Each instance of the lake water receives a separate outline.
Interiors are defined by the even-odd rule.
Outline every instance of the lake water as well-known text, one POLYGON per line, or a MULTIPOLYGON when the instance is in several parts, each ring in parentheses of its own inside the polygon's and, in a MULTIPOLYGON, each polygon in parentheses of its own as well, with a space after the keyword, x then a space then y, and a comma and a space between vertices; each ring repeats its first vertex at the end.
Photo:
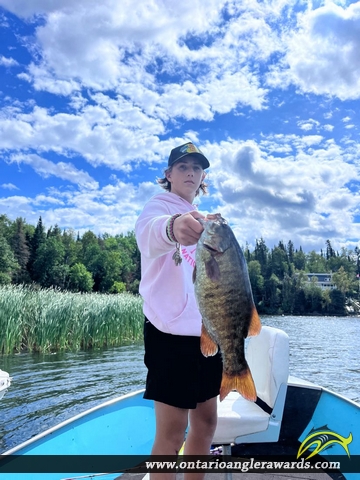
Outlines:
MULTIPOLYGON (((87 352, 46 354, 22 354, 0 357, 0 368, 10 373, 13 379, 11 387, 0 402, 0 453, 65 420, 106 400, 144 387, 146 372, 143 362, 143 345, 139 344, 128 346, 87 352)), ((287 317, 268 316, 262 318, 262 324, 280 328, 286 331, 290 338, 290 373, 339 393, 360 403, 360 318, 344 317, 287 317)))

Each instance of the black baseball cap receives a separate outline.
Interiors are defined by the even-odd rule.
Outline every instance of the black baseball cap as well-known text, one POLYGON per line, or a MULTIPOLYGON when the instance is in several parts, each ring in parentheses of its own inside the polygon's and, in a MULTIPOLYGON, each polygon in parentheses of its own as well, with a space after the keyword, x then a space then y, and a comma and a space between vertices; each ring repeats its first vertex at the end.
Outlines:
POLYGON ((168 162, 168 166, 172 166, 176 162, 182 158, 188 155, 193 155, 197 157, 200 161, 203 169, 209 168, 210 164, 208 160, 204 155, 192 142, 188 142, 171 150, 168 162))

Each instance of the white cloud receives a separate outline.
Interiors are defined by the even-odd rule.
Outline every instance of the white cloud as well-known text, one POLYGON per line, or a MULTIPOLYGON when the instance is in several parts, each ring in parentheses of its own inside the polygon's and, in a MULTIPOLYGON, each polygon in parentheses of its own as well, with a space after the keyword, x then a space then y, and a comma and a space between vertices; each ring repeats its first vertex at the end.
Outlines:
POLYGON ((21 164, 22 163, 29 165, 33 168, 35 172, 44 178, 47 178, 51 176, 55 176, 62 179, 88 189, 97 189, 98 184, 87 172, 76 169, 71 163, 59 162, 56 164, 35 154, 15 154, 10 157, 9 162, 21 164))
MULTIPOLYGON (((161 190, 155 181, 155 172, 153 182, 141 182, 138 186, 118 180, 115 175, 110 176, 112 183, 104 186, 100 189, 97 183, 86 172, 77 169, 70 163, 61 162, 55 163, 34 154, 13 154, 9 161, 13 163, 26 164, 32 167, 36 173, 46 178, 53 176, 67 181, 61 189, 51 188, 45 193, 40 193, 31 198, 23 196, 10 196, 6 198, 0 198, 0 210, 11 218, 15 218, 20 215, 30 223, 35 224, 41 214, 45 226, 57 224, 64 228, 73 228, 81 234, 88 230, 101 234, 106 232, 112 234, 126 233, 134 228, 136 218, 144 204, 150 197, 161 190), (79 189, 69 187, 68 182, 78 185, 79 189)), ((163 145, 162 149, 168 153, 169 147, 163 145)))
POLYGON ((100 104, 85 106, 78 114, 61 113, 53 114, 45 109, 36 107, 29 113, 20 113, 12 111, 9 116, 5 110, 0 118, 0 148, 16 150, 34 148, 40 151, 53 151, 66 156, 68 152, 75 152, 81 155, 94 165, 105 164, 117 169, 122 168, 129 160, 156 161, 160 160, 156 154, 158 142, 157 134, 163 133, 164 127, 160 121, 147 116, 137 107, 133 106, 132 101, 125 101, 122 97, 113 100, 102 94, 92 98, 100 104))
POLYGON ((13 184, 11 183, 8 183, 0 185, 1 188, 9 190, 19 190, 19 188, 13 184))
MULTIPOLYGON (((292 144, 294 154, 286 157, 273 156, 254 142, 222 144, 222 158, 211 177, 217 189, 217 199, 224 216, 231 219, 235 226, 238 237, 244 241, 249 238, 263 238, 276 243, 282 238, 305 242, 308 249, 312 245, 317 246, 328 238, 332 238, 335 243, 348 237, 351 229, 352 236, 358 233, 358 225, 353 222, 360 196, 349 188, 349 183, 355 179, 360 180, 360 167, 344 162, 343 158, 348 152, 344 151, 333 142, 326 142, 321 147, 316 143, 309 148, 306 141, 295 137, 280 139, 292 144)), ((273 142, 280 138, 275 137, 273 142)))
POLYGON ((259 80, 245 68, 233 74, 227 73, 221 78, 212 80, 205 88, 206 91, 202 97, 206 98, 206 103, 210 105, 215 112, 222 113, 227 113, 235 109, 238 104, 251 106, 255 110, 263 108, 267 91, 259 86, 259 80))
MULTIPOLYGON (((211 161, 209 181, 213 197, 201 201, 204 208, 218 208, 235 223, 239 239, 264 238, 269 242, 279 240, 279 235, 317 246, 327 237, 339 242, 358 236, 357 215, 360 148, 357 137, 357 107, 350 105, 345 108, 339 100, 357 99, 360 94, 359 20, 360 2, 345 6, 326 1, 319 9, 306 2, 279 0, 238 2, 221 0, 152 0, 148 2, 77 0, 0 0, 1 5, 26 20, 26 32, 32 32, 17 42, 27 48, 32 59, 25 65, 22 56, 0 59, 4 66, 16 66, 16 73, 3 69, 14 83, 1 98, 4 106, 0 112, 0 149, 5 162, 29 165, 40 178, 56 177, 65 181, 61 189, 38 187, 38 191, 31 198, 15 195, 0 200, 1 208, 13 218, 21 215, 34 224, 41 214, 47 225, 72 226, 81 232, 89 228, 96 232, 120 233, 133 229, 135 218, 145 201, 160 188, 153 182, 144 181, 156 174, 173 146, 191 140, 198 144, 211 161), (98 169, 77 166, 78 156, 98 169), (323 95, 317 104, 309 94, 323 95), (17 100, 19 83, 22 89, 17 100)), ((10 173, 1 188, 12 188, 14 166, 5 164, 10 173)))
POLYGON ((159 191, 159 186, 153 183, 146 182, 137 186, 118 181, 113 185, 108 185, 101 189, 91 190, 61 190, 51 189, 48 194, 40 194, 32 198, 21 196, 13 196, 5 198, 0 198, 0 210, 11 218, 15 218, 19 216, 25 217, 28 223, 36 224, 40 215, 44 223, 47 227, 57 224, 64 228, 72 228, 81 234, 90 229, 95 233, 102 234, 106 232, 113 235, 121 233, 126 233, 134 229, 135 221, 139 212, 146 200, 152 195, 159 191))
POLYGON ((0 65, 2 65, 8 68, 9 67, 18 66, 19 64, 15 59, 2 56, 0 56, 0 65))
POLYGON ((43 91, 47 91, 56 95, 60 95, 67 96, 81 89, 80 83, 70 78, 57 78, 52 71, 50 71, 43 66, 38 66, 31 62, 28 69, 28 73, 19 74, 18 77, 31 83, 33 83, 35 90, 43 91))
POLYGON ((313 119, 310 119, 306 120, 302 120, 298 122, 298 125, 300 129, 307 131, 311 130, 314 128, 319 127, 320 123, 319 121, 313 119))
POLYGON ((0 208, 3 214, 5 214, 10 218, 14 220, 19 217, 23 217, 30 223, 36 224, 38 218, 41 214, 41 209, 39 213, 34 211, 31 207, 31 199, 23 196, 12 196, 8 197, 4 197, 0 198, 0 208))
POLYGON ((36 195, 33 201, 31 202, 33 206, 45 208, 46 207, 53 207, 57 205, 62 205, 64 204, 63 200, 54 197, 49 195, 39 194, 41 195, 36 195))
POLYGON ((56 2, 49 6, 44 2, 32 2, 31 7, 26 7, 21 1, 8 2, 3 0, 3 5, 20 16, 46 12, 46 22, 36 30, 37 40, 42 53, 42 65, 39 70, 33 69, 32 73, 38 81, 44 68, 59 79, 80 78, 83 84, 96 88, 115 88, 120 78, 131 80, 146 76, 145 68, 139 68, 139 64, 125 58, 126 54, 136 55, 141 49, 143 61, 151 62, 155 56, 163 56, 167 54, 181 57, 183 53, 188 51, 188 47, 179 45, 179 38, 189 31, 198 34, 208 32, 214 22, 218 20, 223 3, 213 0, 206 2, 185 0, 177 3, 169 2, 135 3, 131 0, 107 0, 101 3, 89 0, 72 2, 70 9, 66 3, 56 2))
POLYGON ((360 57, 358 53, 360 49, 360 2, 353 3, 345 8, 330 1, 323 6, 312 10, 310 9, 299 17, 299 26, 291 33, 285 32, 283 38, 285 54, 282 64, 276 65, 267 79, 270 85, 284 86, 293 83, 303 92, 310 92, 320 95, 336 96, 342 100, 351 99, 356 99, 360 97, 360 57))
POLYGON ((255 1, 253 15, 242 10, 226 26, 222 16, 222 9, 228 2, 215 0, 204 2, 200 0, 186 0, 176 3, 164 1, 134 4, 132 0, 95 2, 86 0, 73 3, 71 10, 66 2, 31 2, 31 6, 19 0, 10 3, 2 0, 4 6, 19 15, 25 17, 41 13, 45 15, 46 21, 36 28, 37 61, 29 64, 27 71, 20 74, 20 78, 32 82, 36 90, 44 90, 61 95, 69 95, 86 86, 95 90, 116 89, 119 93, 132 92, 139 106, 149 112, 164 113, 165 117, 181 116, 211 120, 213 112, 226 113, 240 104, 250 105, 254 108, 262 109, 267 91, 261 87, 257 74, 248 68, 248 61, 252 56, 264 61, 277 47, 278 37, 265 21, 270 12, 263 12, 255 1), (176 85, 172 82, 162 86, 162 73, 182 75, 185 82, 177 89, 187 93, 187 98, 177 98, 176 85), (199 103, 204 104, 192 109, 185 106, 199 103), (187 85, 192 83, 194 88, 187 91, 187 85), (147 105, 150 97, 152 106, 147 105))

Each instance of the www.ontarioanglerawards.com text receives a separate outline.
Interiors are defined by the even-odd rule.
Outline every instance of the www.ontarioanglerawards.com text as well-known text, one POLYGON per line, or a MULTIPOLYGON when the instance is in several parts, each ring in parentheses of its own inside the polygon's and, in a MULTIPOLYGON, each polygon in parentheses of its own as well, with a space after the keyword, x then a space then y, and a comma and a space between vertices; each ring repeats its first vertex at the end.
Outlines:
POLYGON ((220 458, 218 459, 204 461, 199 459, 195 460, 183 460, 179 459, 176 461, 146 461, 145 465, 148 472, 159 472, 190 471, 194 472, 199 471, 215 471, 250 472, 267 472, 271 471, 280 473, 285 472, 310 471, 319 470, 327 471, 340 469, 340 462, 320 461, 312 463, 303 459, 295 461, 280 461, 258 460, 253 458, 241 460, 234 460, 228 461, 220 458))

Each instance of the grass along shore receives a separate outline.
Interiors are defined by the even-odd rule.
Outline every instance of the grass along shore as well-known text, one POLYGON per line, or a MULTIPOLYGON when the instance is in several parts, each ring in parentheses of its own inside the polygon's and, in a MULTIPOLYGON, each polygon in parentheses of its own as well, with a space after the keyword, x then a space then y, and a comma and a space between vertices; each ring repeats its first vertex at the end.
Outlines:
POLYGON ((141 339, 143 334, 143 324, 142 301, 141 297, 126 293, 113 295, 92 293, 88 294, 64 292, 54 289, 42 289, 26 286, 0 286, 0 354, 9 354, 23 351, 34 352, 52 352, 62 350, 76 350, 112 346, 121 346, 141 339))

